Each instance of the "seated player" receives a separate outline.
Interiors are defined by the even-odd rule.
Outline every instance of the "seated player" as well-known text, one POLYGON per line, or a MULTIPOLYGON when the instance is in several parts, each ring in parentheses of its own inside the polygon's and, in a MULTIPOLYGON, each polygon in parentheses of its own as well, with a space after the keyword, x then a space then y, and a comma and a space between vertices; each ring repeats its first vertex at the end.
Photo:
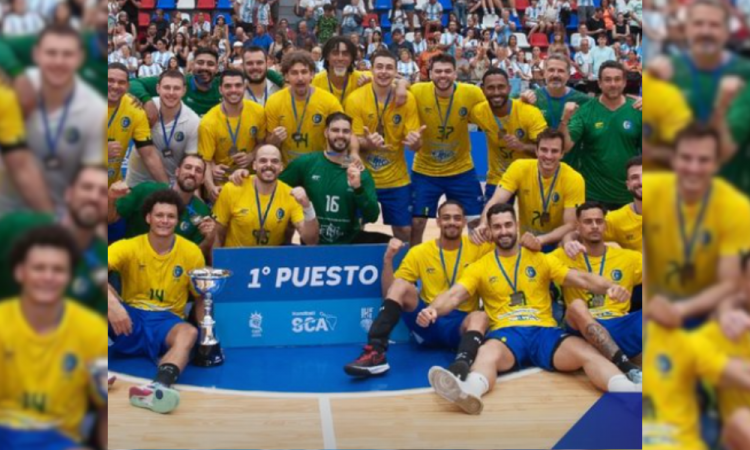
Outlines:
POLYGON ((443 317, 427 328, 417 326, 416 320, 420 312, 432 302, 437 295, 449 289, 462 275, 470 264, 492 250, 492 244, 476 245, 461 234, 468 223, 464 209, 458 202, 449 200, 442 204, 438 210, 437 224, 440 229, 440 239, 423 243, 411 249, 402 262, 397 272, 393 276, 393 259, 404 243, 394 239, 386 252, 383 273, 383 283, 386 299, 369 332, 369 342, 361 356, 353 362, 345 366, 345 371, 348 375, 363 377, 385 373, 390 368, 386 359, 389 336, 401 318, 420 344, 459 349, 459 353, 455 363, 449 368, 458 376, 464 378, 475 357, 488 325, 486 315, 479 309, 479 300, 477 296, 470 297, 455 311, 443 317), (418 293, 415 284, 418 280, 422 282, 422 290, 418 293))
MULTIPOLYGON (((109 352, 132 356, 146 356, 159 363, 157 374, 152 383, 130 389, 130 401, 132 405, 164 414, 173 411, 179 404, 179 393, 171 387, 185 368, 198 335, 197 329, 184 321, 186 304, 192 288, 189 272, 206 266, 203 255, 197 245, 175 234, 175 229, 184 212, 185 207, 178 193, 172 190, 162 190, 154 193, 145 200, 143 209, 150 231, 146 234, 113 244, 109 249, 108 270, 119 274, 123 288, 122 298, 112 286, 108 285, 109 352)), ((200 323, 203 318, 203 299, 195 294, 197 319, 200 323)))
MULTIPOLYGON (((563 294, 567 307, 566 320, 575 335, 583 337, 616 365, 632 381, 640 385, 642 378, 642 371, 628 359, 634 358, 642 353, 642 316, 640 311, 629 315, 630 302, 619 302, 605 296, 595 295, 587 291, 573 288, 564 288, 563 294)), ((606 213, 604 206, 596 202, 587 202, 577 208, 577 231, 584 251, 574 258, 569 258, 561 247, 551 254, 557 258, 568 268, 596 274, 629 290, 642 281, 642 255, 638 252, 617 247, 608 247, 604 241, 607 226, 605 221, 606 213)))
POLYGON ((106 448, 107 412, 107 393, 98 381, 102 378, 99 370, 103 365, 106 372, 107 353, 103 339, 105 323, 96 313, 64 297, 80 255, 73 237, 63 227, 51 225, 36 228, 17 241, 10 257, 12 270, 21 288, 20 296, 0 304, 0 315, 4 323, 0 330, 0 397, 0 448, 7 450, 41 449, 46 450, 69 450, 82 448, 81 426, 92 399, 99 410, 101 446, 106 448))
POLYGON ((417 320, 420 326, 427 327, 448 314, 474 295, 481 295, 490 324, 490 330, 465 382, 441 367, 433 367, 429 374, 430 383, 438 395, 455 404, 468 414, 480 414, 484 408, 481 397, 493 388, 498 374, 517 368, 535 366, 549 371, 574 372, 583 369, 598 390, 613 392, 640 392, 641 386, 630 381, 608 360, 584 340, 573 336, 558 327, 552 313, 552 303, 548 285, 553 281, 563 286, 583 289, 596 295, 605 295, 619 302, 626 302, 630 297, 630 291, 600 276, 567 268, 554 256, 530 251, 518 244, 519 227, 513 206, 506 204, 496 204, 487 212, 487 219, 496 249, 473 264, 450 290, 440 295, 426 308, 421 311, 417 320))

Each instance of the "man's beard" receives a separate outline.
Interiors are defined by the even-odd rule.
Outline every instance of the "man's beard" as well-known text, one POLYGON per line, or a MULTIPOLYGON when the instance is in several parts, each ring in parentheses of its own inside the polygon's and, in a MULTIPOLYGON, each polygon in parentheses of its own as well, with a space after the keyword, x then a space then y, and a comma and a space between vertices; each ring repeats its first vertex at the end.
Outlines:
POLYGON ((193 178, 193 182, 194 186, 192 189, 188 186, 187 187, 188 178, 184 178, 182 179, 178 179, 177 182, 178 186, 183 193, 194 193, 195 189, 195 187, 197 184, 195 180, 193 178))
POLYGON ((514 248, 517 244, 518 237, 516 236, 512 236, 511 239, 510 243, 506 245, 502 243, 502 240, 506 238, 508 236, 502 236, 496 240, 496 245, 503 250, 509 250, 514 248))
POLYGON ((80 214, 83 208, 71 208, 71 216, 75 224, 80 228, 86 230, 92 230, 97 228, 102 221, 99 220, 99 218, 95 217, 89 220, 88 217, 84 217, 80 214))
POLYGON ((642 201, 642 187, 640 188, 630 190, 630 192, 633 196, 633 197, 639 201, 642 201), (638 192, 640 189, 641 193, 639 196, 638 192))
POLYGON ((349 147, 349 142, 344 139, 329 139, 328 142, 329 148, 333 151, 340 154, 342 153, 346 153, 348 151, 349 147), (340 140, 342 140, 346 141, 342 150, 335 143, 340 140))

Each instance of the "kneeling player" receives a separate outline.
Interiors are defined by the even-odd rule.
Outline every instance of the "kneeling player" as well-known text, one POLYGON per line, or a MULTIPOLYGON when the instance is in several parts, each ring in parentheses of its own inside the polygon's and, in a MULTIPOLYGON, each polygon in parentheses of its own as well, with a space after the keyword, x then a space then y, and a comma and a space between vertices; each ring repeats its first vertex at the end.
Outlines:
POLYGON ((466 376, 481 344, 488 324, 486 315, 479 310, 478 296, 468 297, 460 307, 427 328, 417 326, 416 321, 419 314, 439 294, 449 289, 462 275, 470 264, 492 250, 492 244, 477 246, 462 234, 468 222, 463 208, 458 202, 448 200, 438 208, 437 223, 440 229, 440 238, 434 241, 427 242, 410 249, 395 275, 394 280, 392 261, 403 244, 396 240, 392 241, 386 254, 383 275, 384 291, 388 292, 382 307, 369 332, 369 342, 361 356, 344 368, 347 374, 360 377, 382 374, 390 369, 386 359, 389 336, 401 318, 420 344, 459 349, 456 361, 451 365, 450 370, 462 379, 466 376), (421 280, 423 289, 418 293, 414 283, 421 280))
MULTIPOLYGON (((642 380, 642 370, 628 359, 636 357, 642 353, 642 315, 640 311, 630 314, 630 301, 619 302, 605 296, 594 294, 577 288, 564 288, 563 293, 567 306, 566 322, 576 335, 581 336, 615 364, 633 382, 640 384, 642 380)), ((603 242, 607 226, 605 220, 606 212, 604 206, 596 202, 588 202, 576 208, 577 230, 583 251, 574 258, 569 258, 562 247, 551 254, 556 257, 568 268, 596 274, 629 290, 642 282, 642 255, 637 252, 616 247, 609 247, 603 242)))
POLYGON ((481 397, 493 388, 497 374, 517 368, 536 366, 549 371, 572 372, 583 369, 596 387, 603 391, 626 392, 640 392, 640 387, 629 380, 610 362, 584 340, 570 335, 558 328, 552 313, 552 301, 548 290, 551 280, 563 286, 584 289, 596 295, 606 295, 618 301, 627 301, 631 293, 622 287, 596 275, 569 269, 553 256, 530 251, 518 245, 518 222, 512 205, 496 204, 487 212, 487 220, 497 249, 473 264, 449 291, 437 297, 434 302, 419 314, 418 325, 428 326, 447 315, 467 299, 478 293, 482 298, 492 329, 481 348, 466 381, 462 381, 450 372, 438 367, 430 369, 429 380, 438 395, 456 404, 469 414, 480 414, 483 408, 481 397))
MULTIPOLYGON (((189 356, 198 336, 197 329, 184 321, 186 304, 192 288, 188 273, 205 265, 203 254, 198 246, 174 233, 185 208, 178 194, 171 190, 157 191, 146 199, 143 209, 150 230, 148 234, 113 244, 108 251, 108 270, 119 273, 123 287, 122 299, 112 286, 108 286, 108 309, 110 352, 133 356, 147 356, 156 362, 160 358, 157 375, 152 383, 130 389, 130 400, 132 405, 161 413, 169 413, 179 405, 179 393, 171 388, 187 364, 189 356)), ((196 295, 196 313, 198 321, 202 321, 202 299, 196 295)))
POLYGON ((64 228, 57 226, 46 226, 33 230, 19 240, 12 251, 10 265, 21 288, 20 297, 0 304, 0 315, 4 323, 0 330, 0 445, 3 450, 23 450, 27 449, 66 450, 82 448, 81 424, 88 410, 91 396, 99 409, 101 446, 106 448, 107 412, 107 394, 102 383, 99 368, 106 365, 107 352, 103 340, 105 325, 102 318, 75 302, 64 298, 64 293, 71 280, 79 255, 75 241, 64 228))

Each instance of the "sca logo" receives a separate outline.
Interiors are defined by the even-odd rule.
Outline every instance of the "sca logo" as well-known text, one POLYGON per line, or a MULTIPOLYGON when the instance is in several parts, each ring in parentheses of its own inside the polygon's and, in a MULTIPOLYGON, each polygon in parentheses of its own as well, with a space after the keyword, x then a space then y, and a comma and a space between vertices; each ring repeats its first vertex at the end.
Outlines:
POLYGON ((337 317, 323 312, 292 312, 292 331, 297 334, 304 333, 314 333, 335 331, 337 323, 337 317))

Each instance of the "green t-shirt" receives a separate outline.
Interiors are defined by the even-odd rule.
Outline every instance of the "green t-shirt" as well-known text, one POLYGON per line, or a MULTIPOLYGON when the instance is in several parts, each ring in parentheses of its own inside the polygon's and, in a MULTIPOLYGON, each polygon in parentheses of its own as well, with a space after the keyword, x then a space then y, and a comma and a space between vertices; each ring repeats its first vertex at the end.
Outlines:
MULTIPOLYGON (((99 39, 95 31, 86 31, 81 34, 86 54, 85 60, 79 72, 79 76, 105 97, 108 89, 106 82, 107 76, 106 40, 99 39)), ((33 49, 37 42, 37 35, 25 35, 14 37, 5 37, 0 40, 0 68, 10 76, 14 78, 23 73, 26 68, 34 66, 33 57, 33 49)))
POLYGON ((570 136, 573 141, 581 144, 580 172, 586 181, 586 200, 594 200, 609 204, 622 205, 632 202, 632 196, 626 187, 626 165, 629 160, 642 153, 642 112, 633 108, 634 100, 628 98, 624 105, 615 111, 609 111, 599 100, 590 102, 579 109, 569 123, 570 136))
POLYGON ((316 152, 299 157, 293 161, 280 176, 280 180, 293 187, 303 186, 314 207, 320 226, 320 243, 324 245, 349 244, 361 230, 360 215, 364 223, 371 223, 378 220, 380 213, 374 181, 369 171, 362 172, 361 187, 355 191, 348 185, 347 172, 343 167, 328 160, 322 152, 316 152))
MULTIPOLYGON (((120 199, 116 203, 117 212, 126 224, 125 238, 129 239, 149 232, 150 228, 146 222, 141 209, 147 198, 154 192, 171 189, 168 184, 156 182, 144 182, 134 187, 128 195, 120 199)), ((204 237, 192 222, 191 216, 210 217, 212 214, 210 208, 200 199, 194 196, 180 220, 176 233, 198 245, 203 242, 204 237)))
POLYGON ((721 78, 727 76, 737 76, 750 83, 750 60, 736 55, 730 55, 729 59, 718 71, 701 71, 695 68, 688 56, 682 54, 671 57, 674 73, 672 81, 682 92, 691 108, 695 117, 702 122, 709 122, 719 89, 721 78))
POLYGON ((722 168, 721 175, 750 197, 750 126, 747 125, 750 121, 750 85, 744 89, 742 94, 735 100, 727 116, 727 122, 734 139, 738 146, 737 152, 733 158, 722 168))
MULTIPOLYGON (((534 91, 537 99, 535 106, 540 109, 545 119, 551 128, 557 129, 562 119, 566 103, 572 102, 582 106, 595 99, 575 89, 570 89, 566 95, 560 98, 552 97, 545 88, 539 88, 534 91)), ((571 151, 567 152, 563 161, 578 171, 580 170, 580 163, 581 155, 580 144, 577 143, 571 151)))
MULTIPOLYGON (((103 315, 107 313, 107 300, 103 286, 104 280, 99 278, 106 278, 107 272, 107 244, 103 240, 96 238, 88 249, 81 256, 81 260, 75 269, 72 282, 67 291, 68 296, 103 315)), ((49 214, 32 212, 20 212, 6 215, 0 220, 0 234, 3 238, 3 244, 0 248, 0 299, 6 299, 20 294, 20 287, 14 279, 9 260, 10 252, 15 242, 27 232, 32 229, 53 224, 55 223, 55 217, 49 214)))
MULTIPOLYGON (((217 76, 213 81, 209 90, 205 91, 199 90, 196 85, 193 75, 186 75, 187 87, 187 92, 183 100, 185 104, 200 116, 207 114, 210 110, 221 102, 221 95, 219 91, 220 80, 217 76)), ((157 89, 158 77, 145 77, 131 80, 129 92, 139 100, 144 103, 158 96, 157 89)), ((267 75, 269 80, 278 86, 282 87, 284 83, 283 78, 280 74, 274 71, 268 71, 267 75)))

